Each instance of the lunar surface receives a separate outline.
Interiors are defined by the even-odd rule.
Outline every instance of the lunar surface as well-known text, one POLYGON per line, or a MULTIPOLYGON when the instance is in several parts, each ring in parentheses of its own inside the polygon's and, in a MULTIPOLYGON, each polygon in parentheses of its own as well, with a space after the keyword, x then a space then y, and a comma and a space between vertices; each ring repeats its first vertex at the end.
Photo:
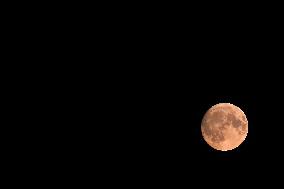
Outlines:
POLYGON ((247 135, 248 131, 248 122, 246 116, 242 110, 238 107, 232 104, 228 103, 221 103, 215 105, 208 110, 205 114, 202 120, 201 127, 202 136, 207 143, 212 147, 217 150, 226 151, 234 149, 240 145, 245 139, 247 135))

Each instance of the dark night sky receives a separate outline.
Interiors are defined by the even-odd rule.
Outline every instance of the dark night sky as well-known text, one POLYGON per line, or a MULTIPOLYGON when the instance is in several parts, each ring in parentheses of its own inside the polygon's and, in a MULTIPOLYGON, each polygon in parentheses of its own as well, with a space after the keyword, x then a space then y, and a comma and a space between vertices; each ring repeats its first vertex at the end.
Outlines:
POLYGON ((262 83, 264 79, 255 75, 250 75, 252 70, 233 69, 234 65, 244 68, 244 64, 220 64, 218 68, 209 70, 204 68, 196 68, 199 70, 192 70, 192 66, 167 66, 149 67, 150 72, 142 70, 142 74, 149 73, 148 77, 141 77, 145 79, 137 83, 133 80, 129 83, 131 91, 126 85, 122 90, 130 91, 121 97, 123 101, 119 105, 125 113, 121 120, 126 120, 122 133, 123 148, 117 151, 122 157, 126 157, 126 161, 138 168, 153 170, 155 173, 159 172, 166 173, 177 172, 182 175, 188 171, 203 172, 215 170, 219 172, 228 172, 233 175, 245 171, 244 175, 249 174, 258 174, 259 166, 269 169, 278 163, 282 156, 279 151, 281 142, 281 137, 278 130, 281 126, 277 117, 280 113, 278 106, 281 104, 280 93, 276 93, 275 88, 268 84, 262 83), (237 149, 227 152, 216 151, 206 144, 201 135, 200 125, 203 115, 211 106, 222 102, 226 102, 238 105, 247 115, 249 126, 249 131, 246 140, 237 149))

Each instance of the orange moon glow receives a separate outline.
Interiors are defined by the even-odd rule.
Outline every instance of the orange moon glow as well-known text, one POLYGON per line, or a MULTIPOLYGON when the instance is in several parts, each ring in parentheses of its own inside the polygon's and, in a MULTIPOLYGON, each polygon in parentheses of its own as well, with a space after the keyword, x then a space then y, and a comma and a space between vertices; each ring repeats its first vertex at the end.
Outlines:
POLYGON ((217 150, 226 151, 234 149, 240 145, 245 139, 247 135, 248 131, 248 122, 246 117, 243 111, 238 107, 232 104, 228 103, 221 103, 213 106, 206 112, 202 120, 201 127, 202 136, 207 143, 212 147, 217 150))

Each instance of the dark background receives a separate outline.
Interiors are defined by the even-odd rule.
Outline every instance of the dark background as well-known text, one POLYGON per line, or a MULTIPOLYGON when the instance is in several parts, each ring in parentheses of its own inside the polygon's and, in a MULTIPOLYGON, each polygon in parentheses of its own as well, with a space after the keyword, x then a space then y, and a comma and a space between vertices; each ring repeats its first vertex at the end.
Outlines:
MULTIPOLYGON (((250 182, 267 179, 271 174, 276 176, 275 169, 280 170, 282 166, 281 104, 283 104, 281 86, 282 81, 277 31, 277 25, 269 21, 264 27, 264 20, 249 20, 237 18, 226 19, 225 15, 216 18, 197 16, 199 19, 187 19, 193 17, 182 15, 176 17, 185 19, 172 19, 165 17, 133 18, 126 14, 121 17, 106 17, 109 22, 104 22, 102 27, 98 30, 103 35, 98 35, 102 40, 95 52, 102 55, 96 60, 104 65, 95 66, 95 90, 101 97, 94 99, 103 104, 98 115, 104 115, 100 129, 104 132, 98 132, 98 146, 104 153, 97 155, 103 159, 101 163, 105 168, 104 175, 111 176, 122 182, 130 179, 135 183, 145 183, 152 181, 165 183, 169 182, 178 183, 191 182, 204 179, 200 184, 213 184, 219 182, 237 183, 250 182), (241 108, 247 116, 249 125, 249 131, 246 139, 237 149, 226 152, 217 151, 208 146, 202 138, 200 128, 203 115, 211 106, 224 102, 231 103, 241 108), (268 28, 274 32, 267 32, 268 28)), ((85 81, 89 79, 88 74, 84 74, 85 81)))
POLYGON ((187 177, 199 179, 203 176, 213 181, 220 178, 220 173, 224 180, 231 182, 237 177, 242 177, 247 181, 251 174, 258 178, 268 177, 268 173, 282 166, 281 142, 281 114, 282 94, 278 87, 279 80, 273 80, 276 75, 266 75, 264 69, 255 68, 260 61, 265 64, 262 60, 258 59, 252 62, 244 61, 250 57, 243 56, 244 62, 236 62, 233 55, 223 55, 226 53, 219 53, 216 58, 207 58, 203 64, 197 63, 196 57, 186 57, 179 58, 189 63, 180 64, 161 58, 161 64, 149 60, 149 65, 135 69, 131 65, 127 71, 117 72, 119 77, 109 80, 112 84, 106 102, 110 103, 111 114, 105 120, 110 120, 108 130, 111 140, 107 142, 111 147, 107 160, 118 175, 123 171, 126 175, 137 174, 147 178, 163 179, 167 178, 186 179, 187 177), (247 138, 239 147, 234 150, 226 152, 216 151, 206 144, 202 137, 200 128, 203 115, 211 106, 224 102, 231 103, 241 108, 247 116, 249 127, 247 138), (226 62, 218 63, 218 58, 226 58, 226 62), (126 78, 122 80, 118 78, 126 78))
MULTIPOLYGON (((11 72, 19 77, 9 74, 8 80, 15 80, 15 85, 9 85, 11 93, 16 109, 21 115, 17 120, 32 125, 27 129, 23 126, 19 131, 20 136, 24 131, 30 134, 24 136, 26 142, 18 145, 24 152, 16 152, 33 163, 38 171, 47 170, 60 180, 63 177, 91 180, 95 178, 105 178, 106 184, 131 182, 144 184, 148 182, 182 184, 201 180, 200 185, 226 182, 236 184, 236 180, 241 182, 264 180, 282 168, 282 118, 283 104, 281 54, 280 24, 274 19, 267 19, 253 14, 249 17, 239 17, 239 13, 227 18, 228 13, 209 15, 187 11, 183 11, 160 13, 154 10, 140 13, 133 9, 128 12, 120 9, 116 11, 84 11, 77 13, 70 9, 71 13, 51 17, 47 14, 41 18, 32 13, 29 18, 21 17, 15 19, 20 23, 12 31, 11 41, 6 49, 15 49, 8 61, 15 62, 19 59, 30 63, 12 66, 11 72), (200 129, 202 117, 211 106, 224 102, 233 104, 241 108, 248 118, 249 130, 246 140, 235 150, 224 152, 217 151, 208 146, 202 138, 200 129)), ((23 157, 23 166, 26 161, 23 157)))
MULTIPOLYGON (((123 170, 128 174, 136 173, 144 178, 162 179, 169 178, 183 181, 187 178, 196 179, 203 177, 214 182, 221 179, 231 182, 236 178, 247 181, 251 174, 255 178, 262 179, 269 176, 268 172, 273 172, 282 166, 281 153, 281 108, 282 100, 280 67, 277 46, 270 43, 254 30, 240 34, 238 30, 233 30, 224 32, 222 27, 215 25, 220 30, 203 29, 204 33, 197 31, 188 33, 181 29, 179 34, 171 33, 170 37, 163 37, 163 31, 153 36, 146 37, 147 41, 139 41, 139 34, 128 41, 123 36, 109 52, 115 52, 110 60, 119 60, 115 66, 109 66, 104 70, 111 76, 107 80, 109 91, 106 101, 111 104, 111 115, 116 115, 110 122, 113 133, 114 143, 110 142, 111 149, 109 159, 118 174, 123 170), (231 103, 241 108, 247 116, 249 125, 249 131, 246 139, 237 149, 226 152, 217 151, 209 147, 204 141, 201 135, 200 126, 203 115, 211 106, 223 102, 231 103)), ((156 31, 162 30, 160 25, 156 31)))

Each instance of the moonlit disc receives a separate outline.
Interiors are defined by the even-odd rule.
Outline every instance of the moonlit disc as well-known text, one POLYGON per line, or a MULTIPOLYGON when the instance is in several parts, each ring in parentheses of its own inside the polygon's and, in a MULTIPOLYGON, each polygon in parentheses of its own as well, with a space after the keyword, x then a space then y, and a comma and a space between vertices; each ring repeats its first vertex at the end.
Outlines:
POLYGON ((208 110, 205 114, 202 120, 201 129, 202 135, 205 141, 212 147, 217 150, 226 151, 234 149, 240 145, 245 139, 247 135, 248 131, 248 122, 246 116, 242 110, 238 107, 232 104, 228 103, 221 103, 215 105, 208 110))

